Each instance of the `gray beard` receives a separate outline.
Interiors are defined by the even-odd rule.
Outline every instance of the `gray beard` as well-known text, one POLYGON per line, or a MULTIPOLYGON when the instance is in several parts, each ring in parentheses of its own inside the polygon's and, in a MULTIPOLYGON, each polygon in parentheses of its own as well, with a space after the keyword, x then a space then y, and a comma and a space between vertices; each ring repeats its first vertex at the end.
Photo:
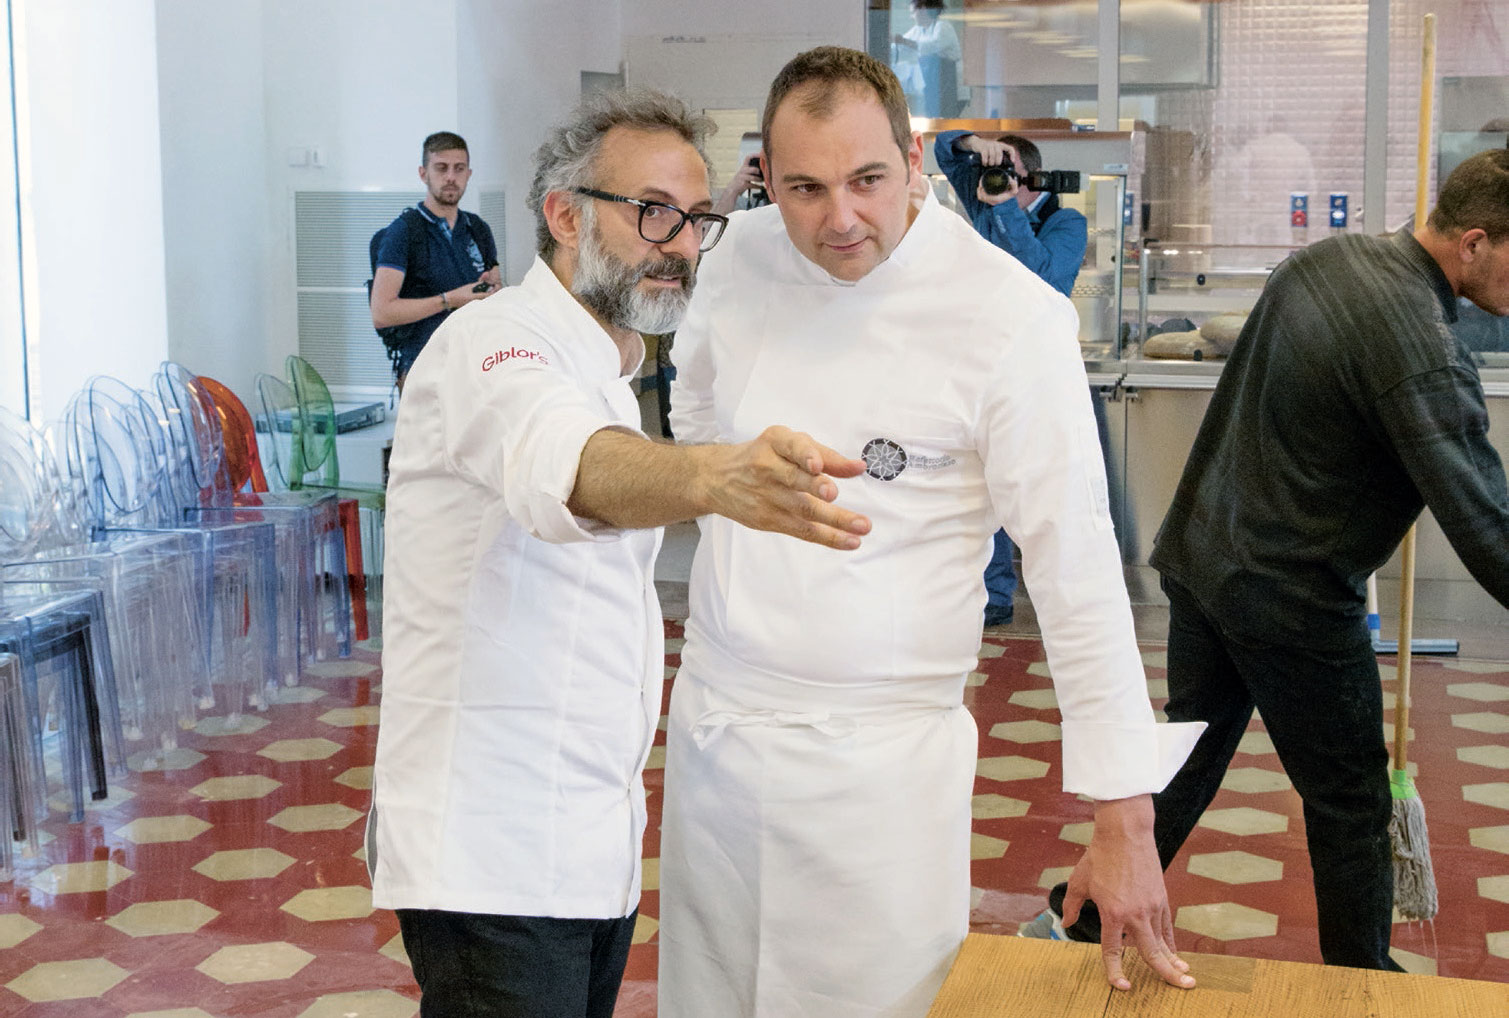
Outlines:
POLYGON ((599 241, 595 223, 586 223, 571 286, 572 293, 590 310, 614 327, 654 335, 670 332, 678 327, 686 311, 696 274, 682 257, 672 256, 631 266, 606 250, 599 241), (647 293, 638 289, 638 284, 647 275, 668 274, 683 271, 687 281, 681 288, 647 293))

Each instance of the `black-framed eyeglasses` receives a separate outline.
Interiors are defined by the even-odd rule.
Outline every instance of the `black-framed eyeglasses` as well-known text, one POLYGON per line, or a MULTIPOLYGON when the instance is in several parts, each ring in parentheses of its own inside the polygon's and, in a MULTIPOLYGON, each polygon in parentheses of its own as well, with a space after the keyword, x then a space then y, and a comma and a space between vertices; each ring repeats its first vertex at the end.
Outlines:
POLYGON ((585 187, 576 187, 575 193, 602 200, 637 206, 639 210, 638 231, 644 241, 657 244, 666 243, 676 236, 686 224, 690 223, 699 240, 699 250, 706 253, 717 244, 728 221, 726 216, 708 212, 686 212, 671 204, 655 201, 638 199, 585 187))

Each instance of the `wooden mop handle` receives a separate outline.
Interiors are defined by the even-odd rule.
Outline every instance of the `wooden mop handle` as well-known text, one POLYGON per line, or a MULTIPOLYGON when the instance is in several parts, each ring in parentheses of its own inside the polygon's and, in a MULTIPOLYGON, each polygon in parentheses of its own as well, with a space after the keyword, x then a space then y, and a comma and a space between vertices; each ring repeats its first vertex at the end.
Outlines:
POLYGON ((1432 122, 1436 43, 1436 17, 1434 13, 1424 15, 1422 46, 1422 68, 1421 89, 1418 119, 1415 219, 1415 229, 1423 228, 1428 212, 1427 204, 1430 145, 1432 122))
MULTIPOLYGON (((1395 771, 1406 770, 1410 703, 1410 678, 1416 538, 1416 528, 1412 524, 1401 545, 1401 586, 1393 764, 1395 771)), ((1417 230, 1424 227, 1428 212, 1427 204, 1435 67, 1436 35, 1436 17, 1432 12, 1425 15, 1423 25, 1421 87, 1418 121, 1415 226, 1417 230)))
POLYGON ((1415 567, 1416 529, 1412 525, 1401 544, 1401 590, 1397 668, 1396 705, 1395 703, 1393 770, 1406 770, 1410 706, 1410 680, 1413 601, 1413 586, 1415 567))

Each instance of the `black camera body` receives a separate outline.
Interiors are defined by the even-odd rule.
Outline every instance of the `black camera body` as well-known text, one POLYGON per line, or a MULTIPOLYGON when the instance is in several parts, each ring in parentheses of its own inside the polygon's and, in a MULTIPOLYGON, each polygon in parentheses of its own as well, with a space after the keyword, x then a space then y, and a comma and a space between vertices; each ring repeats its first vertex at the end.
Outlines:
MULTIPOLYGON (((1028 172, 1021 184, 1031 191, 1057 193, 1078 193, 1080 189, 1080 171, 1054 170, 1035 170, 1028 172)), ((1018 178, 1013 166, 1004 163, 997 166, 979 166, 978 182, 984 193, 994 196, 1007 192, 1018 178)))

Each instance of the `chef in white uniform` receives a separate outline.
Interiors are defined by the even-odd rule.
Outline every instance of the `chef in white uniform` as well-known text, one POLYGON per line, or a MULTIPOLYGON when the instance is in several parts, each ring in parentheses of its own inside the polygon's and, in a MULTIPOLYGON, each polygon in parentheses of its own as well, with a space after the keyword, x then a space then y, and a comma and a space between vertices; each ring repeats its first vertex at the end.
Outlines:
POLYGON ((1117 899, 1117 922, 1107 933, 1106 977, 1122 988, 1121 933, 1174 985, 1193 985, 1172 948, 1172 922, 1153 841, 1150 794, 1169 781, 1203 728, 1154 723, 1108 508, 1104 473, 1069 301, 914 186, 923 158, 894 75, 866 54, 827 46, 796 57, 777 77, 764 110, 764 175, 777 206, 736 214, 718 252, 707 260, 678 341, 672 424, 686 442, 741 442, 767 419, 786 420, 867 461, 866 475, 838 482, 841 502, 873 520, 874 532, 849 556, 704 519, 691 577, 691 613, 672 701, 661 851, 660 1018, 920 1018, 927 1010, 968 928, 971 805, 978 732, 961 699, 981 639, 984 567, 997 526, 1019 537, 1063 718, 1063 789, 1097 799, 1095 835, 1071 886, 1117 899))
POLYGON ((395 438, 388 495, 382 702, 369 841, 375 905, 396 909, 426 1018, 606 1018, 612 1011, 635 923, 646 812, 641 774, 660 716, 664 632, 652 577, 661 523, 716 512, 841 548, 855 548, 868 522, 831 504, 835 483, 823 471, 852 475, 864 469, 799 434, 775 427, 747 444, 684 451, 645 439, 631 384, 645 352, 639 333, 674 329, 687 305, 699 254, 717 241, 725 220, 711 213, 707 164, 699 148, 709 123, 663 93, 632 91, 593 95, 540 148, 530 203, 538 218, 539 255, 521 284, 464 307, 439 329, 410 372, 395 438))

